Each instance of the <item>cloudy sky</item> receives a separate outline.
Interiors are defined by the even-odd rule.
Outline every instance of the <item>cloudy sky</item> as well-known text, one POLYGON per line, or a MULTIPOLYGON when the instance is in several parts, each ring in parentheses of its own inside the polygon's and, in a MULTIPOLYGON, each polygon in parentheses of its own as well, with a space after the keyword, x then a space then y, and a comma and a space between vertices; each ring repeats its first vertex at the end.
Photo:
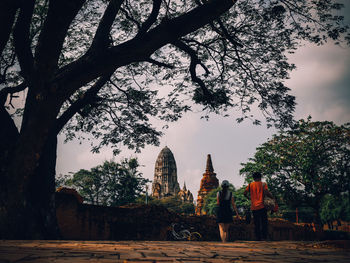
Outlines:
MULTIPOLYGON (((235 115, 232 119, 219 116, 211 116, 209 121, 201 120, 199 113, 188 113, 178 122, 170 124, 163 137, 159 147, 147 146, 141 153, 136 155, 132 152, 125 150, 113 160, 118 161, 124 157, 136 156, 143 166, 141 170, 145 178, 153 179, 155 161, 162 148, 167 145, 173 153, 177 164, 178 181, 182 187, 185 180, 187 187, 193 194, 196 200, 201 178, 205 170, 206 158, 207 154, 211 154, 214 169, 220 182, 227 179, 237 187, 243 186, 244 179, 239 175, 240 163, 245 162, 254 155, 255 149, 269 138, 276 132, 273 128, 267 129, 265 125, 257 126, 248 121, 238 124, 234 121, 235 115)), ((330 44, 319 47, 307 44, 299 49, 290 57, 290 61, 296 64, 297 69, 290 74, 291 78, 286 83, 291 89, 291 94, 296 96, 297 105, 295 113, 295 119, 305 118, 310 114, 315 121, 328 120, 340 124, 350 121, 350 48, 337 46, 330 44)), ((100 154, 91 154, 88 143, 70 142, 64 145, 62 135, 58 145, 57 174, 65 174, 83 169, 89 169, 113 158, 112 152, 108 149, 104 149, 100 154)))

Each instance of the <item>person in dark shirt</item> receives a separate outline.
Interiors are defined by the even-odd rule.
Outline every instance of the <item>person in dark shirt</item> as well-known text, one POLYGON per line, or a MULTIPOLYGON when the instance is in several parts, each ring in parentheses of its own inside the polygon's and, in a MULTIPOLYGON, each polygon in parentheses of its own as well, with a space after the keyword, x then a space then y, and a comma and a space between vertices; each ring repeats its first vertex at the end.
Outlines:
POLYGON ((217 197, 218 212, 217 213, 217 222, 219 226, 220 235, 222 242, 227 242, 228 238, 228 233, 229 227, 233 220, 231 205, 234 209, 238 218, 240 218, 238 212, 232 193, 228 190, 229 186, 229 181, 225 180, 221 183, 222 190, 218 192, 217 197))

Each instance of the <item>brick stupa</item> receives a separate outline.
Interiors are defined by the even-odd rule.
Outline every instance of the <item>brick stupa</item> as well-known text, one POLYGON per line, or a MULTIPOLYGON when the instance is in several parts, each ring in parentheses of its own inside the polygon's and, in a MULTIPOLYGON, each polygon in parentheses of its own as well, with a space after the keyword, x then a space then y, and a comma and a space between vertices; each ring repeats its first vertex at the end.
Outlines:
POLYGON ((211 190, 215 189, 219 186, 219 182, 214 171, 211 159, 211 155, 209 153, 207 156, 206 169, 200 184, 200 189, 198 192, 197 204, 195 213, 197 214, 195 215, 200 215, 207 214, 202 209, 204 205, 204 199, 211 190))

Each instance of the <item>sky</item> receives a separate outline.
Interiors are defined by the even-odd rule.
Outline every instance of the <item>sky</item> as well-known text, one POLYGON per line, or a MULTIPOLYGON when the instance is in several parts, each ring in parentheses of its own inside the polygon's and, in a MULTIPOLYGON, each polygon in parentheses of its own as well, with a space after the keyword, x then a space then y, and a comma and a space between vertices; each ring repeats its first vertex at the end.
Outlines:
MULTIPOLYGON (((257 126, 248 121, 238 124, 234 120, 237 116, 226 118, 213 114, 208 121, 200 119, 200 113, 188 113, 177 122, 171 123, 163 136, 159 147, 146 146, 139 155, 125 149, 120 155, 113 157, 111 149, 104 149, 98 154, 91 153, 88 141, 81 143, 75 141, 63 144, 64 136, 59 136, 56 172, 58 174, 67 174, 71 172, 76 172, 81 169, 89 169, 111 159, 118 161, 124 158, 137 157, 142 166, 140 170, 145 178, 153 180, 155 162, 159 153, 164 146, 168 146, 173 153, 176 161, 178 181, 182 189, 184 181, 196 200, 201 179, 205 170, 207 154, 211 154, 214 170, 220 182, 226 179, 237 188, 241 187, 244 182, 244 178, 238 174, 242 167, 240 164, 248 161, 254 154, 257 147, 272 137, 276 130, 272 128, 268 129, 264 124, 257 126)), ((318 46, 306 44, 297 50, 295 54, 290 56, 290 62, 296 63, 297 69, 291 72, 290 78, 285 84, 291 89, 290 94, 295 95, 297 104, 294 116, 296 120, 306 118, 311 115, 313 121, 332 121, 339 125, 350 121, 350 48, 337 46, 330 43, 323 46, 318 46)))

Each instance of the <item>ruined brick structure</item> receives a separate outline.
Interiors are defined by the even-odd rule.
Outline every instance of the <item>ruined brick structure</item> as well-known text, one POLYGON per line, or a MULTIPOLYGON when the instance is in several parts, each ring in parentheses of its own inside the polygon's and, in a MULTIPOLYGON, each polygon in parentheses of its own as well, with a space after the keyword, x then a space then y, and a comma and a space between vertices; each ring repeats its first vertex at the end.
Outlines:
MULTIPOLYGON (((171 212, 162 206, 148 205, 132 205, 120 207, 110 207, 98 206, 81 203, 81 198, 73 191, 65 189, 64 191, 56 192, 56 212, 57 220, 62 239, 81 240, 169 240, 171 237, 171 224, 180 222, 186 225, 192 226, 195 230, 202 234, 202 241, 216 241, 220 240, 219 231, 215 217, 206 215, 199 216, 191 215, 182 215, 171 212)), ((300 225, 280 219, 269 219, 269 236, 271 240, 317 240, 325 238, 324 233, 321 229, 314 229, 310 224, 300 225)), ((254 237, 254 224, 246 224, 243 220, 235 219, 229 230, 229 235, 232 240, 252 240, 254 237)))
POLYGON ((152 196, 158 198, 169 196, 176 196, 180 190, 179 184, 177 178, 177 169, 175 159, 173 154, 169 148, 166 145, 161 151, 158 156, 155 165, 155 169, 154 178, 152 186, 152 196))
POLYGON ((201 178, 200 188, 198 192, 197 204, 195 213, 197 214, 195 215, 202 215, 206 213, 202 209, 204 205, 204 199, 210 191, 218 187, 219 186, 219 182, 214 171, 211 159, 211 155, 209 153, 207 156, 206 169, 202 179, 201 178))
POLYGON ((183 189, 179 191, 178 195, 183 202, 186 202, 193 203, 193 197, 192 193, 188 190, 187 191, 186 184, 184 183, 183 189))

